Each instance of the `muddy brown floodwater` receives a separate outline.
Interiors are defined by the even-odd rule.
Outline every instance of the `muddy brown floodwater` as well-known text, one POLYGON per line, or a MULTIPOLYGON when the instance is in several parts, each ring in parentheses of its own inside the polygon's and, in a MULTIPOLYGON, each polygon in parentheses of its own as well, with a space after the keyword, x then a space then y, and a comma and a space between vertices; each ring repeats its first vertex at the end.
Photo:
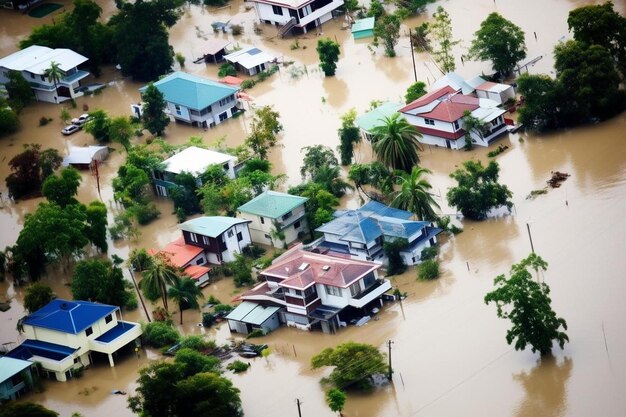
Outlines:
MULTIPOLYGON (((393 279, 394 286, 409 294, 404 303, 386 306, 376 318, 361 328, 350 327, 333 336, 283 328, 260 340, 269 344, 273 353, 266 359, 256 359, 247 373, 230 376, 240 389, 246 416, 292 416, 297 412, 295 398, 302 400, 302 416, 331 416, 318 380, 329 370, 311 371, 310 358, 322 349, 350 340, 366 342, 383 348, 386 340, 393 340, 394 384, 367 395, 350 393, 344 414, 353 417, 396 416, 626 416, 626 332, 622 321, 626 315, 625 246, 626 224, 621 220, 626 202, 626 118, 624 114, 602 124, 550 134, 512 134, 499 141, 510 148, 497 158, 501 166, 501 179, 514 193, 514 212, 479 223, 463 221, 464 233, 441 241, 442 276, 434 282, 417 282, 415 269, 393 279), (543 362, 529 351, 515 352, 504 339, 507 323, 496 318, 494 308, 483 304, 483 295, 491 289, 493 278, 530 253, 527 226, 531 230, 535 249, 549 264, 549 270, 538 277, 551 285, 554 310, 568 321, 570 343, 543 362), (572 174, 563 186, 531 200, 525 197, 533 190, 543 188, 553 169, 572 174)), ((341 43, 341 54, 336 77, 324 78, 317 68, 315 33, 299 38, 300 49, 291 50, 292 39, 276 39, 276 29, 265 24, 260 35, 253 34, 254 12, 247 3, 237 0, 218 12, 191 6, 170 32, 174 49, 187 57, 186 71, 214 78, 218 68, 191 63, 202 54, 205 38, 231 36, 212 32, 210 22, 227 20, 244 25, 245 33, 233 41, 239 45, 255 44, 293 64, 251 90, 252 107, 271 104, 279 111, 284 128, 280 146, 270 154, 275 172, 289 175, 288 184, 298 184, 303 146, 318 144, 336 147, 339 116, 354 106, 361 114, 373 99, 400 100, 414 77, 405 26, 397 48, 398 57, 390 59, 364 41, 354 41, 339 19, 323 25, 323 33, 341 43)), ((459 56, 486 15, 496 10, 517 24, 527 33, 528 59, 543 56, 529 72, 551 73, 553 62, 550 51, 557 42, 570 38, 566 22, 568 10, 594 2, 575 0, 510 2, 486 0, 443 2, 452 19, 455 36, 463 40, 456 51, 459 56)), ((126 357, 114 369, 100 364, 89 369, 82 378, 63 383, 45 382, 45 392, 24 397, 59 411, 65 417, 78 410, 87 417, 132 416, 123 397, 109 394, 112 389, 133 390, 139 367, 159 355, 144 350, 140 358, 126 357)), ((9 160, 27 143, 38 143, 65 151, 69 145, 92 144, 92 139, 82 131, 66 139, 60 135, 59 107, 39 102, 23 111, 21 132, 0 140, 0 178, 7 177, 9 160), (43 116, 55 118, 51 124, 38 128, 38 119, 43 116)), ((139 84, 122 78, 118 72, 106 68, 100 80, 111 84, 100 95, 82 98, 71 112, 74 117, 88 109, 103 108, 115 115, 129 114, 129 105, 139 100, 139 84)), ((445 201, 446 190, 453 183, 447 175, 466 159, 487 160, 485 148, 467 153, 427 147, 422 154, 423 166, 434 171, 431 180, 444 213, 455 214, 445 201)), ((124 257, 135 247, 162 247, 179 233, 170 202, 160 199, 161 219, 142 229, 138 241, 112 243, 110 252, 124 257)), ((221 137, 231 146, 244 142, 251 112, 207 132, 175 123, 167 128, 167 140, 178 145, 194 134, 211 143, 221 137)), ((15 51, 17 42, 35 25, 52 22, 58 12, 41 20, 0 9, 0 56, 15 51)), ((26 213, 32 212, 40 200, 15 203, 4 200, 0 212, 0 248, 15 242, 26 213)), ((12 308, 0 316, 0 343, 20 341, 14 325, 23 314, 23 290, 6 281, 0 284, 0 299, 10 298, 12 308)), ((102 198, 113 212, 111 181, 124 158, 123 150, 117 149, 102 167, 102 198)), ((227 325, 208 330, 197 326, 201 312, 185 312, 184 333, 206 334, 224 343, 230 336, 227 325)), ((43 279, 60 296, 69 297, 69 272, 53 270, 43 279)), ((439 74, 427 55, 417 54, 417 78, 430 84, 439 74)), ((237 294, 232 282, 224 279, 203 290, 225 301, 237 294)), ((85 202, 98 198, 94 177, 84 172, 78 198, 85 202)), ((489 70, 488 63, 457 62, 459 73, 467 78, 489 70)), ((357 161, 371 161, 371 148, 365 143, 358 148, 357 161)), ((341 203, 354 209, 360 203, 357 195, 348 195, 341 203)), ((429 5, 427 15, 406 22, 413 28, 431 14, 438 4, 429 5)), ((113 1, 98 1, 108 17, 115 9, 113 1)), ((128 320, 146 320, 140 310, 124 314, 128 320)), ((614 4, 620 13, 626 13, 626 1, 614 4)), ((0 189, 6 197, 4 181, 0 189)), ((69 7, 70 0, 59 1, 69 7)))

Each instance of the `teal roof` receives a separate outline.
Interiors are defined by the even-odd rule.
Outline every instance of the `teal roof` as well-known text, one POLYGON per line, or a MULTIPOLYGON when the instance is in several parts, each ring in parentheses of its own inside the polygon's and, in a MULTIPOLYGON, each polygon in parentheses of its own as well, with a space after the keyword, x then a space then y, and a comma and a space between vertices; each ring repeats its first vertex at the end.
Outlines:
POLYGON ((383 124, 382 120, 386 117, 390 117, 391 116, 404 106, 404 104, 401 104, 388 102, 383 104, 375 109, 368 112, 362 115, 355 120, 357 126, 367 132, 370 132, 374 127, 379 126, 383 124))
POLYGON ((364 19, 356 20, 352 26, 352 30, 351 28, 352 33, 368 30, 372 30, 374 29, 375 21, 375 17, 370 17, 364 19))
POLYGON ((8 379, 9 379, 23 370, 31 366, 33 363, 29 361, 26 361, 9 357, 0 357, 0 384, 8 379))
POLYGON ((245 301, 227 315, 225 319, 239 321, 259 326, 261 325, 280 309, 279 307, 271 306, 265 306, 250 302, 245 301))
POLYGON ((239 211, 269 218, 276 219, 305 203, 308 199, 303 197, 272 191, 266 191, 238 208, 239 211))
POLYGON ((236 224, 249 223, 250 221, 248 220, 230 217, 220 216, 204 216, 187 221, 179 226, 180 229, 186 231, 202 235, 216 238, 236 224))
MULTIPOLYGON (((179 71, 171 74, 154 83, 155 87, 163 94, 166 101, 197 110, 201 110, 237 92, 239 88, 232 87, 218 82, 179 71)), ((144 86, 138 90, 143 93, 148 86, 144 86)))

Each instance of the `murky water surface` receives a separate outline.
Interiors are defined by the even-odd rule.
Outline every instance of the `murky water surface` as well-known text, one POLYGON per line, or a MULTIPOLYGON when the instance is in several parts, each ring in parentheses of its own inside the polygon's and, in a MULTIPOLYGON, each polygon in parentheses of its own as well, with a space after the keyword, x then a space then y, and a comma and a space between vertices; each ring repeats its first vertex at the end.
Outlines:
MULTIPOLYGON (((545 135, 515 134, 501 140, 511 148, 498 157, 502 179, 515 194, 513 214, 479 223, 464 221, 465 233, 444 240, 441 251, 442 277, 433 283, 416 282, 414 269, 394 279, 394 285, 409 294, 404 303, 389 306, 364 327, 345 329, 335 336, 281 329, 263 339, 274 352, 268 359, 255 359, 249 372, 231 377, 240 389, 246 416, 291 416, 297 412, 295 398, 301 399, 303 416, 331 416, 318 381, 327 371, 310 371, 310 358, 322 349, 353 339, 383 347, 386 340, 393 340, 394 384, 368 395, 349 394, 345 416, 448 416, 452 415, 551 416, 626 416, 626 333, 623 325, 626 263, 624 238, 626 227, 621 219, 626 202, 626 115, 591 127, 545 135), (492 288, 492 279, 529 253, 528 224, 537 252, 551 264, 542 278, 551 285, 554 310, 568 320, 571 343, 549 360, 541 361, 530 352, 515 352, 504 340, 507 323, 496 318, 494 308, 483 305, 484 294, 492 288), (532 190, 543 188, 553 169, 572 174, 563 186, 533 200, 525 199, 532 190)), ((279 111, 284 128, 280 146, 270 154, 275 172, 287 173, 290 185, 300 182, 301 147, 319 143, 336 148, 339 116, 354 106, 361 114, 373 99, 400 100, 414 77, 405 29, 397 49, 398 57, 390 59, 363 41, 354 41, 339 19, 324 25, 323 32, 343 45, 336 77, 325 79, 317 68, 315 33, 299 38, 300 49, 291 50, 292 39, 276 39, 276 29, 266 24, 258 37, 253 31, 254 13, 249 4, 237 0, 218 12, 191 6, 171 32, 171 44, 188 59, 185 70, 214 78, 217 67, 193 64, 192 60, 203 54, 205 38, 231 36, 212 32, 210 22, 230 20, 243 25, 246 33, 233 41, 241 45, 254 44, 293 64, 250 91, 253 106, 271 104, 279 111)), ((566 20, 568 10, 591 2, 574 0, 512 2, 485 0, 471 1, 452 0, 443 3, 452 18, 455 36, 464 40, 459 49, 468 48, 472 34, 487 14, 496 10, 520 26, 527 34, 528 58, 544 56, 529 72, 551 72, 551 49, 557 41, 569 38, 566 20)), ((159 355, 143 351, 141 358, 127 357, 114 368, 100 364, 88 370, 83 378, 65 383, 47 382, 45 393, 26 396, 60 412, 64 417, 78 411, 89 417, 130 416, 124 397, 110 394, 111 389, 133 390, 138 368, 159 355)), ((92 138, 82 131, 66 139, 60 134, 59 107, 39 102, 23 111, 21 132, 0 141, 0 178, 7 177, 9 160, 29 142, 66 151, 70 145, 92 144, 92 138), (38 119, 43 116, 55 118, 51 124, 38 128, 38 119)), ((88 109, 104 108, 113 115, 128 114, 130 104, 139 100, 139 84, 123 78, 113 69, 106 69, 100 79, 111 84, 101 95, 79 99, 73 117, 88 109)), ((442 198, 452 182, 448 174, 469 157, 486 161, 486 150, 480 148, 469 153, 427 147, 422 154, 423 165, 434 172, 430 182, 442 198)), ((168 201, 157 202, 163 214, 158 221, 142 229, 138 241, 112 243, 110 252, 125 257, 133 247, 162 247, 179 233, 168 201)), ((200 135, 209 143, 223 137, 231 147, 244 142, 250 117, 250 112, 207 132, 175 123, 167 129, 167 141, 181 144, 191 135, 200 135)), ((17 42, 36 24, 51 23, 58 13, 39 20, 0 9, 0 56, 15 51, 17 42)), ((0 202, 0 248, 14 243, 26 213, 33 211, 39 200, 14 203, 0 202)), ((12 308, 0 317, 0 343, 20 341, 14 325, 23 314, 23 289, 0 282, 0 299, 10 299, 12 308)), ((122 149, 115 151, 101 169, 102 198, 113 212, 111 181, 124 158, 122 149)), ((224 343, 230 336, 226 325, 208 330, 198 327, 200 312, 185 312, 185 333, 206 333, 224 343)), ((69 297, 69 274, 52 270, 44 280, 60 296, 69 297)), ((418 78, 430 84, 439 75, 426 54, 416 55, 418 78)), ((232 282, 224 279, 204 289, 224 301, 237 294, 232 282)), ((85 172, 78 197, 85 202, 99 198, 94 177, 85 172)), ((490 70, 488 63, 459 62, 458 73, 467 77, 490 70)), ((372 159, 370 147, 363 143, 356 154, 358 162, 372 159)), ((106 16, 114 12, 114 2, 100 1, 106 16)), ((357 196, 348 196, 342 203, 351 208, 359 205, 357 196)), ((139 310, 124 315, 130 320, 145 320, 139 310)), ((615 8, 626 14, 626 2, 618 1, 615 8)), ((417 26, 425 17, 409 20, 408 25, 417 26)), ((441 198, 443 213, 454 213, 441 198)), ((3 181, 0 190, 7 196, 3 181)))

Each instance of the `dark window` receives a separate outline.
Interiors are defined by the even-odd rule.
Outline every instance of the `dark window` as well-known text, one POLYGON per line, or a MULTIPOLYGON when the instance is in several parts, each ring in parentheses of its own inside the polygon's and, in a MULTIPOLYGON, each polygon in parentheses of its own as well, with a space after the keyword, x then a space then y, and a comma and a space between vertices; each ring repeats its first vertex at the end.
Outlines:
POLYGON ((242 241, 243 239, 242 233, 240 232, 238 232, 237 235, 237 239, 238 241, 242 241))
POLYGON ((36 76, 32 73, 30 73, 30 76, 33 80, 35 77, 36 76))
POLYGON ((228 233, 227 232, 229 239, 231 236, 232 238, 234 234, 232 230, 229 230, 228 233))
POLYGON ((264 217, 260 217, 260 220, 261 224, 265 224, 264 217))
POLYGON ((301 225, 300 221, 298 221, 294 223, 294 229, 298 229, 301 225))
POLYGON ((269 234, 265 234, 264 237, 267 239, 271 239, 271 236, 269 234))
POLYGON ((434 125, 435 123, 433 119, 425 119, 425 124, 430 125, 434 125))
POLYGON ((292 216, 292 212, 291 211, 287 213, 282 216, 282 220, 285 220, 292 216))
POLYGON ((281 7, 273 5, 272 7, 274 15, 283 15, 283 11, 281 7))
POLYGON ((86 336, 91 336, 89 335, 93 334, 93 330, 92 327, 89 327, 85 330, 86 336))
POLYGON ((41 80, 44 81, 45 81, 45 76, 41 75, 41 80))
POLYGON ((459 125, 458 121, 454 121, 454 129, 457 130, 459 129, 459 125))
POLYGON ((105 319, 105 323, 107 323, 107 324, 111 322, 112 320, 112 315, 110 314, 106 316, 105 319))
POLYGON ((228 117, 228 116, 227 112, 223 112, 223 113, 219 115, 219 118, 220 122, 221 122, 227 119, 228 117))
POLYGON ((230 164, 226 163, 223 165, 223 169, 228 171, 229 169, 229 165, 230 164))

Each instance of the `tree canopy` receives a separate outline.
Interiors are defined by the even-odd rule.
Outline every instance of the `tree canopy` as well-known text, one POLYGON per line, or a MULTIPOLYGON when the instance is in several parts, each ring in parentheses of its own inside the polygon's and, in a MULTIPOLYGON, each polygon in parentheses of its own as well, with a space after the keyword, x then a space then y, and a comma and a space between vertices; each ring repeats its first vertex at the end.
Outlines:
POLYGON ((62 208, 63 208, 70 204, 76 204, 77 200, 74 198, 76 194, 82 178, 77 170, 72 167, 67 167, 60 171, 60 175, 59 176, 52 174, 43 182, 42 193, 50 202, 58 204, 62 208))
POLYGON ((435 21, 429 24, 429 35, 433 41, 432 52, 435 60, 439 65, 442 71, 446 73, 453 71, 456 69, 455 58, 451 49, 461 41, 453 39, 452 30, 452 23, 449 15, 443 7, 439 6, 433 16, 435 21))
POLYGON ((36 196, 40 193, 42 184, 45 179, 53 173, 53 171, 59 168, 62 162, 62 158, 56 149, 49 149, 41 150, 41 145, 37 144, 24 145, 25 150, 21 153, 13 157, 9 162, 11 172, 5 179, 7 187, 9 190, 9 196, 14 199, 27 198, 30 196, 36 196))
POLYGON ((10 401, 1 407, 0 408, 0 417, 58 417, 58 413, 43 406, 42 405, 30 402, 20 402, 10 401))
POLYGON ((164 134, 165 129, 170 122, 169 117, 164 112, 166 105, 163 94, 151 83, 141 95, 144 103, 142 117, 143 126, 154 135, 161 136, 164 134))
POLYGON ((187 277, 183 277, 174 281, 167 291, 167 296, 177 303, 179 307, 180 317, 180 324, 183 325, 183 310, 186 308, 200 309, 199 301, 203 296, 200 289, 193 280, 187 277))
POLYGON ((400 34, 400 19, 395 15, 386 14, 376 21, 374 31, 376 44, 380 38, 383 44, 386 56, 391 57, 396 57, 395 47, 398 41, 400 34))
POLYGON ((410 173, 401 173, 398 179, 400 185, 400 189, 394 193, 391 206, 414 213, 419 220, 434 221, 437 217, 434 208, 439 208, 438 203, 434 200, 434 196, 430 191, 432 187, 428 181, 422 177, 426 174, 432 174, 430 170, 415 166, 410 173))
POLYGON ((92 259, 79 261, 76 265, 71 283, 71 287, 73 298, 77 300, 85 300, 123 307, 127 305, 128 301, 132 299, 132 296, 126 288, 125 283, 121 269, 107 260, 92 259))
POLYGON ((340 52, 340 48, 338 43, 330 39, 326 38, 318 40, 317 47, 316 49, 318 53, 320 61, 320 67, 326 76, 334 76, 336 71, 337 63, 339 58, 340 52))
POLYGON ((276 135, 284 129, 279 120, 281 115, 270 106, 263 106, 255 111, 252 123, 250 135, 245 139, 245 144, 252 152, 254 156, 260 159, 267 159, 269 150, 276 145, 278 139, 276 135))
POLYGON ((14 110, 18 113, 35 99, 32 87, 25 79, 19 71, 10 70, 8 74, 8 82, 4 85, 9 96, 9 103, 14 110))
POLYGON ((351 164, 354 152, 354 145, 361 141, 360 129, 355 125, 356 115, 356 110, 353 108, 341 116, 342 125, 338 131, 340 142, 338 149, 340 153, 341 165, 345 166, 351 164))
POLYGON ((508 344, 514 344, 516 350, 524 350, 529 344, 533 353, 537 351, 543 356, 551 353, 553 341, 557 342, 562 350, 569 338, 564 330, 567 330, 567 322, 562 318, 558 317, 551 307, 550 290, 548 284, 536 282, 533 278, 529 268, 537 272, 547 270, 547 263, 540 257, 533 253, 519 263, 512 265, 508 279, 504 274, 497 276, 494 280, 495 289, 487 294, 484 299, 487 305, 492 302, 496 304, 498 317, 510 320, 512 326, 507 332, 506 339, 508 344))
POLYGON ((413 125, 412 126, 400 113, 396 113, 389 117, 384 117, 382 125, 377 126, 372 129, 372 147, 379 161, 393 169, 399 169, 408 172, 419 162, 419 157, 418 152, 421 148, 417 138, 422 136, 413 125))
POLYGON ((49 286, 39 283, 34 283, 26 287, 24 299, 24 306, 29 313, 33 313, 41 308, 46 305, 56 297, 52 290, 49 286))
POLYGON ((406 104, 410 103, 416 100, 427 93, 426 88, 426 83, 419 81, 417 81, 408 88, 405 96, 405 100, 406 104))

